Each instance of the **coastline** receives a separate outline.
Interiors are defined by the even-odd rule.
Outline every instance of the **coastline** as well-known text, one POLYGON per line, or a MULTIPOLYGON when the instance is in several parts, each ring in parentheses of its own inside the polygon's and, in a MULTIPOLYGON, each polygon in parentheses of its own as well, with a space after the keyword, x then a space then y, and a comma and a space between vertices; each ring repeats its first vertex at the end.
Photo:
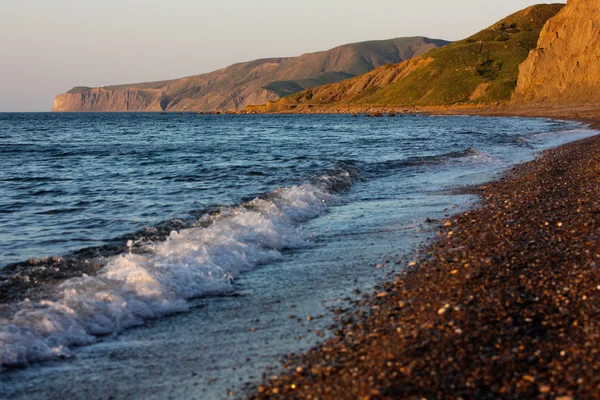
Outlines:
MULTIPOLYGON (((385 288, 380 291, 379 290, 375 293, 379 294, 385 292, 387 293, 378 297, 375 294, 372 299, 376 302, 380 300, 389 295, 389 293, 385 288)), ((495 124, 493 119, 487 122, 492 126, 490 129, 493 132, 498 132, 498 126, 495 124)), ((437 218, 441 218, 441 216, 436 217, 430 214, 426 214, 417 220, 424 221, 426 217, 437 218)), ((360 123, 360 118, 359 120, 346 118, 342 118, 350 123, 354 122, 355 123, 360 123)), ((335 333, 336 336, 341 337, 341 334, 345 334, 343 328, 337 331, 340 331, 335 333)), ((449 118, 449 120, 454 120, 454 122, 460 122, 463 118, 449 118)), ((355 308, 359 308, 365 306, 365 304, 359 304, 357 303, 355 308)), ((428 120, 433 121, 436 118, 421 118, 426 121, 428 120)), ((336 317, 345 318, 344 314, 338 315, 336 311, 336 317)), ((430 225, 433 227, 438 227, 437 221, 434 221, 434 224, 430 225)), ((285 325, 279 324, 279 329, 285 329, 285 325)), ((466 193, 479 193, 475 190, 471 190, 471 191, 466 193)), ((250 323, 251 324, 246 324, 246 327, 250 326, 254 327, 254 324, 250 323)), ((270 368, 265 367, 264 371, 270 371, 270 368)), ((554 125, 550 122, 546 121, 545 123, 549 125, 554 125)), ((383 221, 389 221, 389 214, 385 220, 383 221)), ((378 126, 381 124, 374 123, 373 126, 378 126)), ((387 232, 386 235, 389 239, 390 236, 387 232)), ((286 352, 280 352, 276 354, 283 354, 286 352)), ((407 118, 407 122, 413 118, 407 118)), ((332 329, 331 333, 333 334, 334 332, 332 329)), ((255 364, 252 368, 256 368, 255 364)), ((263 392, 267 389, 263 388, 263 392)), ((401 123, 403 121, 396 121, 401 123)), ((435 114, 441 114, 440 112, 435 114)), ((391 251, 394 251, 393 247, 391 251)), ((365 122, 371 122, 367 121, 362 121, 365 122)), ((430 112, 433 114, 435 112, 430 112)), ((386 122, 391 122, 390 120, 386 122)), ((381 125, 386 125, 385 123, 381 125)), ((389 279, 393 279, 393 277, 389 279)), ((368 301, 366 304, 368 305, 368 301)), ((374 304, 377 305, 377 303, 374 304)), ((473 114, 475 113, 470 113, 473 114)), ((385 121, 380 121, 383 122, 385 121)), ((269 364, 272 365, 274 364, 269 364)), ((267 373, 269 372, 264 372, 267 373)), ((286 397, 288 396, 283 396, 286 397)), ((376 397, 378 396, 373 396, 376 397)))
MULTIPOLYGON (((447 220, 434 242, 421 250, 417 265, 409 267, 406 273, 354 304, 353 310, 341 318, 335 338, 303 355, 286 360, 287 373, 255 389, 252 399, 285 398, 353 399, 406 398, 554 398, 564 400, 579 398, 600 398, 600 324, 596 321, 600 310, 600 272, 597 268, 600 258, 600 181, 600 135, 544 151, 540 158, 515 167, 502 178, 469 191, 481 195, 482 206, 447 220)), ((600 127, 600 107, 594 105, 568 106, 499 106, 488 107, 442 107, 410 110, 419 113, 451 115, 520 116, 576 120, 595 128, 600 127)), ((400 112, 390 108, 378 109, 351 110, 355 113, 400 112)))
POLYGON ((252 106, 241 112, 228 112, 232 114, 338 114, 346 114, 383 117, 397 114, 452 115, 488 116, 509 117, 534 117, 577 121, 586 124, 595 129, 600 128, 600 104, 514 104, 472 105, 430 106, 425 107, 419 106, 302 106, 292 110, 278 111, 256 108, 252 106))

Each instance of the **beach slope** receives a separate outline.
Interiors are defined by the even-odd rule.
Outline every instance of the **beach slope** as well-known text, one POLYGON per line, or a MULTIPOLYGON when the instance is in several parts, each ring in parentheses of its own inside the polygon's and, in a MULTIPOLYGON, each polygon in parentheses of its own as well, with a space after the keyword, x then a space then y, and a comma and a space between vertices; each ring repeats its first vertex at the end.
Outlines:
POLYGON ((600 398, 600 319, 600 156, 600 137, 593 137, 548 151, 539 159, 516 167, 504 179, 473 190, 483 198, 482 207, 444 222, 437 241, 423 252, 417 266, 357 304, 355 310, 342 318, 334 339, 319 348, 289 362, 291 372, 261 388, 253 398, 317 398, 321 399, 436 398, 562 398, 600 398))

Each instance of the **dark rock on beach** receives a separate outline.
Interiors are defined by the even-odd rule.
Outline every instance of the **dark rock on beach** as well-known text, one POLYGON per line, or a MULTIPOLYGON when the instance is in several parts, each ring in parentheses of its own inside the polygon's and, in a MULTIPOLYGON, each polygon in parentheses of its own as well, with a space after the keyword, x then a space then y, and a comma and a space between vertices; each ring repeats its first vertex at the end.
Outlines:
POLYGON ((292 356, 286 360, 287 373, 263 383, 250 398, 257 399, 497 399, 600 399, 600 188, 600 137, 593 137, 545 152, 541 158, 514 168, 505 178, 474 190, 482 196, 481 207, 443 222, 439 238, 421 251, 421 258, 411 263, 406 272, 357 303, 353 311, 341 315, 335 337, 302 356, 292 356))

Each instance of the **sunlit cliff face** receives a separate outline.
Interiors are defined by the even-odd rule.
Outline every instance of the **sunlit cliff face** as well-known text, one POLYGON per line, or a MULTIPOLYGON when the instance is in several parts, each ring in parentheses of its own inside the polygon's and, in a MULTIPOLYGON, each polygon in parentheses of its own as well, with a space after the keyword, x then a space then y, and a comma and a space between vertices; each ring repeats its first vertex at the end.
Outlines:
POLYGON ((521 65, 518 84, 514 98, 515 102, 583 103, 600 101, 600 65, 597 61, 600 53, 600 3, 596 0, 570 0, 565 8, 556 16, 548 21, 541 33, 537 48, 532 51, 526 61, 521 65))

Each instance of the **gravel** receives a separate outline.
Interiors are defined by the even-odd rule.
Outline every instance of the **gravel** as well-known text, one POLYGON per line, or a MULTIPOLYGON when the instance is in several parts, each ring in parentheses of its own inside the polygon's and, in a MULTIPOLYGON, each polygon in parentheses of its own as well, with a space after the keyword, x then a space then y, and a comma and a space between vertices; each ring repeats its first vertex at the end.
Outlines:
POLYGON ((407 267, 407 272, 354 303, 352 310, 340 315, 335 338, 302 355, 289 357, 285 362, 286 372, 265 382, 248 397, 255 399, 498 399, 600 399, 600 230, 600 137, 592 137, 545 152, 537 160, 517 166, 501 180, 468 190, 482 195, 482 207, 442 222, 438 238, 420 252, 421 256, 417 263, 407 267))

